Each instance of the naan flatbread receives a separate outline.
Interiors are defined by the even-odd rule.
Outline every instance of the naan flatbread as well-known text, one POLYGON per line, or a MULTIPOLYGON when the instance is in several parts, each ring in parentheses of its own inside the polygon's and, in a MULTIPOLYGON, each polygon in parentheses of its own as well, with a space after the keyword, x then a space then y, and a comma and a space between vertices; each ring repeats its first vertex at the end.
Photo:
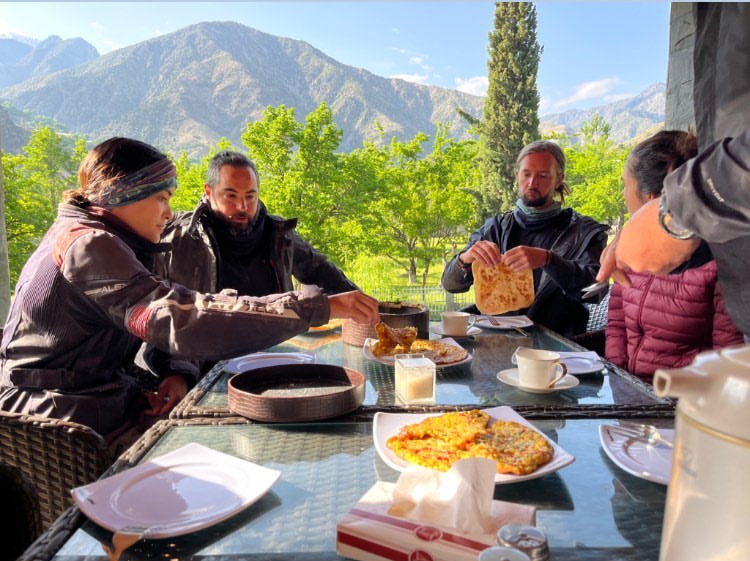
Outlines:
POLYGON ((476 306, 482 314, 494 315, 529 307, 534 302, 534 290, 533 271, 529 269, 519 272, 514 272, 501 263, 493 267, 489 267, 477 260, 472 263, 472 270, 474 281, 476 306))

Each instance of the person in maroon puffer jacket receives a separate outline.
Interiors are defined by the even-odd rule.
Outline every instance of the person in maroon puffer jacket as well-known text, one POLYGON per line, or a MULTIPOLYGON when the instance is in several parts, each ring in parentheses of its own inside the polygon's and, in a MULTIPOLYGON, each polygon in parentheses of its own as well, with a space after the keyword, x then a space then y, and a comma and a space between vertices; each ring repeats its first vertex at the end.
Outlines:
MULTIPOLYGON (((606 358, 613 363, 649 381, 657 368, 673 368, 689 364, 698 352, 744 342, 743 337, 726 312, 724 301, 718 282, 717 265, 707 244, 703 241, 686 262, 668 274, 628 273, 631 286, 625 287, 616 281, 611 288, 606 336, 606 358)), ((629 156, 623 172, 624 196, 628 211, 632 214, 648 201, 660 197, 665 176, 697 154, 697 137, 684 131, 661 131, 638 144, 629 156)))

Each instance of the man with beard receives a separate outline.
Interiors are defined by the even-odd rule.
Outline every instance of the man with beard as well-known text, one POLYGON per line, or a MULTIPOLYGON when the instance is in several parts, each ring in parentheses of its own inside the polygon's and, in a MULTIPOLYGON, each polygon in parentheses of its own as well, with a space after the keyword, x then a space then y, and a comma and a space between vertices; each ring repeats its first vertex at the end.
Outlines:
MULTIPOLYGON (((249 296, 260 296, 293 291, 292 276, 304 285, 316 285, 327 295, 352 292, 352 303, 355 308, 370 311, 377 308, 377 301, 364 293, 322 254, 302 239, 295 230, 297 219, 285 219, 269 214, 259 196, 259 176, 255 163, 242 153, 226 150, 216 154, 210 161, 203 196, 192 212, 177 212, 166 226, 162 241, 172 244, 171 250, 158 256, 157 274, 199 292, 214 293, 227 290, 249 296)), ((181 369, 197 367, 149 347, 145 349, 143 360, 151 367, 181 369)), ((199 367, 204 374, 214 363, 203 363, 199 367)))
POLYGON ((167 226, 162 241, 172 243, 172 251, 163 255, 163 275, 194 290, 209 292, 231 289, 245 295, 259 296, 293 290, 292 275, 304 285, 318 285, 327 295, 358 290, 358 287, 323 255, 302 239, 295 230, 297 219, 285 219, 269 214, 259 195, 259 176, 255 164, 242 153, 226 150, 218 153, 211 159, 204 188, 204 195, 193 212, 178 212, 167 226))
POLYGON ((515 271, 533 269, 535 292, 534 302, 530 308, 516 312, 525 314, 534 321, 566 336, 580 334, 586 330, 588 312, 580 299, 581 289, 593 282, 599 267, 599 258, 606 244, 608 227, 569 208, 563 208, 564 196, 570 193, 564 179, 565 157, 561 148, 552 141, 535 141, 524 147, 517 158, 516 173, 520 197, 512 211, 496 215, 485 222, 483 226, 472 234, 466 247, 447 264, 442 276, 442 285, 447 291, 455 293, 468 291, 473 282, 471 263, 478 260, 491 267, 501 263, 515 271))

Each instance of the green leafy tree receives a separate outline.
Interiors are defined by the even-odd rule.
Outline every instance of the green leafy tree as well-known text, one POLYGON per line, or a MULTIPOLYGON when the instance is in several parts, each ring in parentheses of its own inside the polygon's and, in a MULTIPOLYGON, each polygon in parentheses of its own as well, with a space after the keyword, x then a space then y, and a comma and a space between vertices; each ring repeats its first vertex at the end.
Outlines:
POLYGON ((582 213, 588 215, 601 222, 612 224, 622 224, 626 213, 622 191, 621 176, 629 151, 628 147, 614 144, 610 137, 610 127, 603 118, 596 114, 591 119, 583 124, 578 134, 580 142, 573 145, 568 144, 565 150, 567 162, 566 169, 566 179, 571 188, 571 195, 565 200, 568 205, 582 213))
POLYGON ((525 2, 496 2, 494 28, 489 35, 488 87, 481 126, 479 158, 482 176, 481 199, 479 210, 479 219, 485 218, 511 207, 516 198, 514 171, 517 155, 525 144, 539 138, 539 123, 538 116, 539 96, 536 83, 537 70, 542 49, 536 39, 537 18, 534 4, 525 2))
POLYGON ((339 265, 351 255, 352 243, 342 243, 346 231, 352 228, 352 218, 367 199, 366 187, 356 177, 356 162, 337 152, 344 132, 335 125, 332 110, 323 102, 317 109, 307 115, 304 124, 297 121, 294 109, 282 106, 265 108, 262 120, 247 124, 242 140, 259 169, 261 198, 272 214, 299 219, 298 230, 307 240, 339 265))
POLYGON ((77 169, 85 151, 85 142, 79 138, 70 140, 49 127, 42 127, 32 133, 28 143, 19 155, 3 154, 2 159, 4 177, 6 226, 11 283, 14 287, 22 267, 56 217, 58 204, 62 201, 62 196, 65 191, 77 188, 77 169))
POLYGON ((472 197, 467 191, 479 177, 472 172, 471 164, 476 152, 476 143, 472 141, 457 142, 448 138, 446 127, 439 124, 431 153, 422 158, 422 145, 430 139, 420 132, 409 142, 403 143, 394 138, 387 148, 387 166, 383 170, 383 189, 371 209, 376 223, 372 226, 374 238, 379 240, 378 251, 389 258, 404 273, 408 283, 426 286, 431 267, 436 263, 442 263, 445 249, 470 220, 473 212, 472 197))
MULTIPOLYGON (((8 247, 6 230, 5 207, 5 190, 3 172, 3 168, 0 164, 0 320, 4 323, 9 309, 11 289, 8 257, 8 247)), ((2 146, 2 133, 0 130, 0 146, 2 146)), ((2 153, 0 150, 0 158, 2 153)))

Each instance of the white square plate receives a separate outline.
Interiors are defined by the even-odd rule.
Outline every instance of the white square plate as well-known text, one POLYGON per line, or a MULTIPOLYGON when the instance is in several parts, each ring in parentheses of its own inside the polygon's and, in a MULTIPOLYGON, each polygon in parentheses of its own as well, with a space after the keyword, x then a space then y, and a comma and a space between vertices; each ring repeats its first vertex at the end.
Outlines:
MULTIPOLYGON (((403 471, 412 464, 395 455, 386 445, 387 440, 398 433, 403 426, 419 422, 429 417, 439 416, 444 413, 413 414, 407 413, 389 413, 377 412, 374 417, 373 424, 373 437, 376 450, 386 464, 397 471, 403 471)), ((506 406, 502 406, 482 410, 491 416, 492 421, 498 420, 515 421, 528 427, 542 435, 554 449, 554 455, 551 461, 530 474, 522 475, 504 474, 496 473, 495 478, 495 484, 513 483, 537 478, 554 472, 572 463, 575 458, 538 430, 510 407, 506 406)))
POLYGON ((280 477, 280 472, 214 450, 195 443, 190 443, 174 451, 88 485, 75 488, 71 491, 74 500, 82 512, 99 525, 113 532, 129 526, 145 528, 144 538, 157 539, 186 534, 208 527, 232 516, 260 499, 280 477))

